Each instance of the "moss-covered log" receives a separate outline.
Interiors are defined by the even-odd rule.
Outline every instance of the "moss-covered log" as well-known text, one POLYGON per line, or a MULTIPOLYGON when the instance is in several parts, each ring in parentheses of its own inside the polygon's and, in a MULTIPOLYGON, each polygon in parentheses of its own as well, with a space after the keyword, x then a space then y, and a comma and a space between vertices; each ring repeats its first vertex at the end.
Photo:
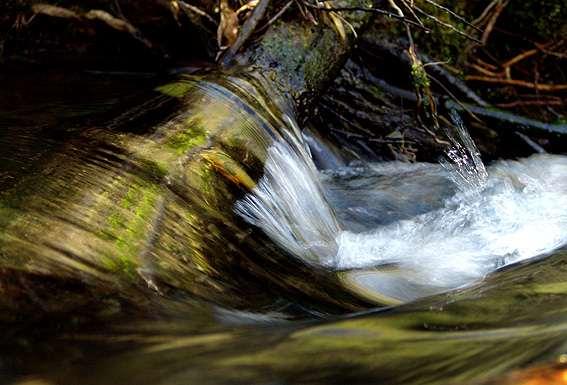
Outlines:
MULTIPOLYGON (((21 277, 2 289, 0 320, 9 322, 34 314, 67 312, 90 301, 65 293, 77 286, 67 282, 79 282, 87 287, 82 293, 113 299, 110 304, 123 303, 140 307, 155 306, 158 296, 181 298, 189 303, 194 299, 202 299, 228 307, 267 308, 279 306, 289 298, 300 304, 331 312, 358 308, 365 303, 340 289, 335 276, 324 269, 309 266, 280 250, 264 236, 252 230, 233 213, 233 203, 253 186, 261 174, 267 147, 285 130, 292 130, 283 115, 294 116, 294 111, 302 111, 333 77, 353 44, 352 35, 345 38, 324 23, 317 27, 291 22, 278 22, 259 43, 241 55, 238 60, 248 68, 235 68, 223 74, 188 77, 160 87, 159 91, 179 101, 179 110, 173 118, 144 133, 131 133, 102 129, 87 129, 67 142, 34 174, 19 180, 1 196, 0 263, 6 275, 21 277), (49 280, 54 296, 38 297, 27 282, 35 282, 42 276, 49 280), (41 298, 40 312, 35 298, 41 298)), ((350 22, 360 28, 364 19, 356 16, 350 22)))
MULTIPOLYGON (((278 87, 280 92, 291 96, 300 112, 304 112, 320 93, 333 79, 345 62, 352 47, 355 39, 351 32, 345 37, 334 27, 324 26, 314 26, 303 21, 279 22, 274 25, 263 38, 261 44, 251 49, 240 58, 241 62, 247 62, 252 63, 252 68, 264 74, 278 87)), ((362 12, 352 12, 345 16, 346 23, 341 27, 350 32, 347 22, 356 30, 361 31, 370 16, 362 12)), ((342 5, 338 1, 335 6, 348 5, 350 0, 344 0, 342 5)))

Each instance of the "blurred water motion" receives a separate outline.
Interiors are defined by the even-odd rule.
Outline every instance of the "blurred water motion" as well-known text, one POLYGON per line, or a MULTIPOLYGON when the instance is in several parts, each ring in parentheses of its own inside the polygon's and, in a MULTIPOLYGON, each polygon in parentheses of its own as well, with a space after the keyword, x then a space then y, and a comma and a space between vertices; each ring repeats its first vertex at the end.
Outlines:
POLYGON ((498 269, 517 262, 547 254, 567 244, 567 157, 556 155, 537 155, 518 161, 498 161, 486 170, 472 140, 460 122, 455 118, 458 137, 450 136, 451 144, 447 151, 448 159, 441 165, 386 162, 325 170, 321 181, 310 155, 299 142, 278 142, 269 148, 264 175, 254 190, 238 203, 236 210, 252 224, 261 228, 282 247, 299 258, 340 270, 350 270, 343 276, 352 288, 361 286, 383 302, 406 301, 470 284, 498 269))
POLYGON ((35 96, 22 96, 12 104, 5 88, 0 91, 2 103, 0 114, 0 235, 0 382, 14 384, 418 384, 485 384, 559 380, 567 342, 567 273, 565 243, 566 158, 549 155, 492 164, 471 190, 459 184, 459 173, 435 164, 357 163, 347 165, 313 136, 304 141, 285 98, 277 95, 260 75, 190 77, 169 83, 159 79, 98 75, 86 80, 83 76, 48 79, 35 87, 13 80, 10 92, 32 90, 35 96), (316 146, 319 159, 332 159, 333 169, 317 170, 309 155, 316 146), (536 365, 532 371, 516 371, 528 365, 536 365))

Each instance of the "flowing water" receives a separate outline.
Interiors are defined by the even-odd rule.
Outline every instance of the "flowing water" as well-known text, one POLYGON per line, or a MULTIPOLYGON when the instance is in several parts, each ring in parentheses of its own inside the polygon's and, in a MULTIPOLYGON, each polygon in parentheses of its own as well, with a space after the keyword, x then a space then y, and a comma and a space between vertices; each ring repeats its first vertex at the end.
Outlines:
POLYGON ((485 166, 459 118, 446 134, 451 144, 442 163, 348 162, 313 135, 304 136, 285 97, 278 95, 260 75, 248 74, 192 77, 163 86, 161 80, 100 74, 69 81, 37 82, 33 99, 16 80, 10 95, 2 94, 1 126, 0 218, 0 323, 5 332, 0 340, 0 382, 15 384, 458 384, 561 382, 567 350, 567 251, 567 156, 545 154, 517 160, 504 160, 485 166))
POLYGON ((549 253, 567 244, 567 157, 551 155, 535 155, 527 159, 497 162, 486 170, 471 138, 456 117, 456 135, 451 137, 451 146, 442 165, 426 164, 382 163, 343 167, 318 174, 308 152, 295 142, 274 144, 269 150, 264 175, 253 192, 237 204, 236 210, 252 224, 261 228, 283 248, 300 258, 339 270, 354 270, 344 275, 349 281, 397 301, 405 301, 470 284, 507 265, 549 253))

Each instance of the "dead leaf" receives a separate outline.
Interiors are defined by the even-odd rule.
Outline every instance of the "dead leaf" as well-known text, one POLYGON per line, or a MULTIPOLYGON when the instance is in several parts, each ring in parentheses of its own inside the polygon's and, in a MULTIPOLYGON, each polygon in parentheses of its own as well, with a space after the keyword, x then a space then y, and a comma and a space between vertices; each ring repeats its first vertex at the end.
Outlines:
POLYGON ((232 45, 236 41, 238 34, 239 28, 239 24, 238 15, 230 6, 227 0, 220 0, 220 21, 219 26, 217 32, 217 39, 219 47, 228 47, 232 45))
MULTIPOLYGON (((330 26, 330 27, 334 28, 341 38, 342 41, 345 42, 347 37, 346 32, 344 28, 343 21, 341 17, 337 12, 331 11, 324 15, 325 19, 330 26)), ((332 9, 332 5, 328 2, 322 2, 323 6, 328 9, 332 9)))
POLYGON ((127 21, 116 17, 103 10, 98 10, 94 9, 96 10, 91 10, 84 14, 84 18, 90 20, 96 20, 100 21, 104 23, 115 30, 128 33, 141 42, 150 49, 153 45, 147 40, 142 37, 140 31, 130 23, 127 21))
POLYGON ((251 0, 239 8, 236 12, 238 15, 243 12, 250 10, 252 10, 258 5, 259 1, 260 0, 251 0))
POLYGON ((341 19, 338 14, 334 12, 329 12, 329 16, 331 20, 334 25, 335 29, 341 38, 342 41, 345 42, 347 37, 346 32, 344 28, 343 23, 341 19))
POLYGON ((181 11, 180 6, 177 0, 171 0, 169 3, 169 8, 174 18, 174 19, 178 25, 180 24, 179 19, 180 9, 181 11))
POLYGON ((32 11, 37 14, 42 14, 53 17, 66 18, 76 19, 80 19, 80 16, 75 12, 71 10, 61 7, 48 4, 39 3, 32 6, 32 11))
POLYGON ((110 27, 114 29, 122 32, 126 32, 132 34, 137 34, 138 30, 134 26, 128 22, 119 18, 113 16, 107 12, 102 10, 90 10, 83 16, 87 19, 92 20, 98 20, 105 23, 110 27))

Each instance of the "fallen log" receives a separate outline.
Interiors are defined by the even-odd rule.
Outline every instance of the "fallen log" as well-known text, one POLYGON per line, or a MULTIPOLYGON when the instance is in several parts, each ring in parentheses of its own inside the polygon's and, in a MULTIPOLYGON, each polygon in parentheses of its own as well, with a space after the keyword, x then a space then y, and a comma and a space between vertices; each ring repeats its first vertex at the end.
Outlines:
MULTIPOLYGON (((0 291, 0 321, 10 323, 26 317, 37 318, 56 313, 62 315, 95 302, 115 308, 159 309, 162 298, 176 298, 190 306, 200 300, 231 308, 266 309, 292 298, 297 305, 325 312, 338 312, 363 308, 367 303, 340 289, 335 274, 296 259, 282 251, 263 235, 252 229, 234 214, 233 203, 253 186, 261 175, 267 149, 273 139, 295 130, 289 125, 297 113, 305 112, 343 63, 355 39, 350 32, 344 40, 335 29, 323 23, 316 27, 306 23, 276 21, 266 33, 260 42, 237 56, 237 65, 223 74, 211 73, 186 77, 159 88, 161 92, 179 101, 181 107, 172 118, 143 133, 122 132, 118 129, 86 129, 65 142, 36 173, 21 177, 0 198, 0 291), (38 280, 45 278, 50 295, 38 295, 38 280), (77 286, 88 297, 72 295, 77 286)), ((356 12, 343 17, 355 28, 362 28, 368 15, 356 12)), ((99 307, 91 306, 97 314, 108 314, 99 307)))

